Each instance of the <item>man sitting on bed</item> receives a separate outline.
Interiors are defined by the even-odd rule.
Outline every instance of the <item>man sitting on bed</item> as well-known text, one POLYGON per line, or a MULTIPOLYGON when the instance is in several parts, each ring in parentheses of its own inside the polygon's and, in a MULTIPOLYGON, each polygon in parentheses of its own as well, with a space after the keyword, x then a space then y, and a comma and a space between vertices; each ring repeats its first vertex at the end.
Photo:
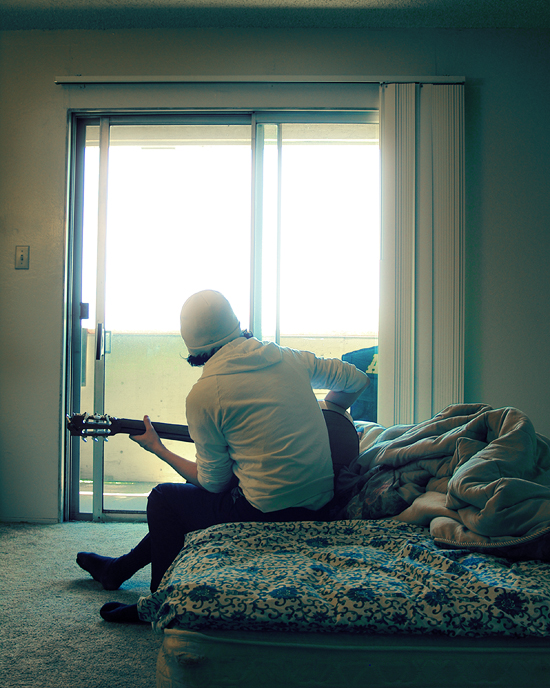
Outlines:
MULTIPOLYGON (((148 535, 129 553, 117 558, 105 557, 89 552, 79 552, 77 563, 110 591, 116 589, 139 569, 151 562, 152 568, 151 591, 157 590, 164 574, 183 546, 186 533, 221 523, 243 521, 323 520, 328 516, 327 507, 333 496, 334 478, 328 434, 313 388, 330 389, 325 399, 346 410, 370 383, 368 377, 354 366, 337 359, 318 358, 311 353, 281 347, 272 342, 261 342, 243 330, 229 303, 219 292, 207 290, 193 295, 183 305, 181 313, 181 333, 188 350, 190 364, 205 366, 202 375, 186 399, 187 424, 196 447, 196 463, 178 456, 163 445, 147 416, 145 416, 146 434, 130 438, 175 469, 188 482, 160 484, 151 491, 147 507, 148 535)), ((111 602, 102 607, 101 615, 107 621, 138 621, 137 606, 111 602)))

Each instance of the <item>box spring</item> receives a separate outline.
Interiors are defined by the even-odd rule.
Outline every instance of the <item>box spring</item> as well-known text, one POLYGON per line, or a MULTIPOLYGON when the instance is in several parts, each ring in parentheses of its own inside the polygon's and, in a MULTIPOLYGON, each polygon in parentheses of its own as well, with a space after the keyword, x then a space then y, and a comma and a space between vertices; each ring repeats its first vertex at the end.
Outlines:
POLYGON ((532 688, 546 688, 550 683, 550 642, 543 638, 479 638, 475 639, 406 635, 384 636, 339 633, 335 634, 217 631, 196 632, 177 629, 165 629, 157 664, 157 688, 387 688, 394 685, 403 688, 520 688, 528 684, 532 688))

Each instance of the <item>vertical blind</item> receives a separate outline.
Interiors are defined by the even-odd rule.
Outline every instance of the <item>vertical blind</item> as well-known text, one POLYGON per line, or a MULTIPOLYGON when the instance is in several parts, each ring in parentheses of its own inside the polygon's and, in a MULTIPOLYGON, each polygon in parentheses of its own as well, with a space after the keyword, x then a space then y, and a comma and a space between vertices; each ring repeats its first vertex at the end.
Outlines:
POLYGON ((382 202, 379 357, 379 422, 384 425, 416 423, 430 417, 449 404, 463 402, 464 395, 464 84, 381 84, 380 103, 382 179, 382 202))

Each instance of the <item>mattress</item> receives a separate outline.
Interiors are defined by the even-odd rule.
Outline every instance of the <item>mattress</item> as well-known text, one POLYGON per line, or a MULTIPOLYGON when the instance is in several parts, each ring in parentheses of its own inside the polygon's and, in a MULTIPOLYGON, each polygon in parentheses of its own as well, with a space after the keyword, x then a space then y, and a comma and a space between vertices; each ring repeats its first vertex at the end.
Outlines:
POLYGON ((549 564, 535 560, 513 562, 497 556, 460 549, 439 549, 426 528, 388 519, 360 521, 221 524, 186 536, 186 543, 155 593, 138 600, 139 615, 160 633, 169 628, 199 631, 206 629, 261 632, 265 631, 322 633, 431 634, 461 637, 507 636, 548 638, 550 634, 550 585, 549 564))

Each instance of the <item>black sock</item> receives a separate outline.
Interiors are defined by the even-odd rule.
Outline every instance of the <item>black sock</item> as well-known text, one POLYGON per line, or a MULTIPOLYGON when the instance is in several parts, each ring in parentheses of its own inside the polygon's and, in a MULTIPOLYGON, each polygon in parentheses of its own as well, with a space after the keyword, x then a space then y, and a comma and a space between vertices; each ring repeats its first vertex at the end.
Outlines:
POLYGON ((104 556, 90 552, 78 552, 76 560, 78 565, 92 575, 95 580, 101 583, 105 590, 117 590, 122 583, 130 578, 139 570, 151 562, 151 547, 149 533, 128 553, 116 558, 104 556))
POLYGON ((83 569, 92 575, 95 580, 101 583, 105 590, 116 590, 129 576, 125 576, 124 572, 118 571, 116 565, 117 559, 112 557, 107 557, 90 552, 78 552, 76 560, 77 564, 83 569))
POLYGON ((100 614, 104 620, 111 622, 128 623, 146 623, 139 618, 137 608, 137 604, 127 605, 117 602, 108 602, 100 610, 100 614))

